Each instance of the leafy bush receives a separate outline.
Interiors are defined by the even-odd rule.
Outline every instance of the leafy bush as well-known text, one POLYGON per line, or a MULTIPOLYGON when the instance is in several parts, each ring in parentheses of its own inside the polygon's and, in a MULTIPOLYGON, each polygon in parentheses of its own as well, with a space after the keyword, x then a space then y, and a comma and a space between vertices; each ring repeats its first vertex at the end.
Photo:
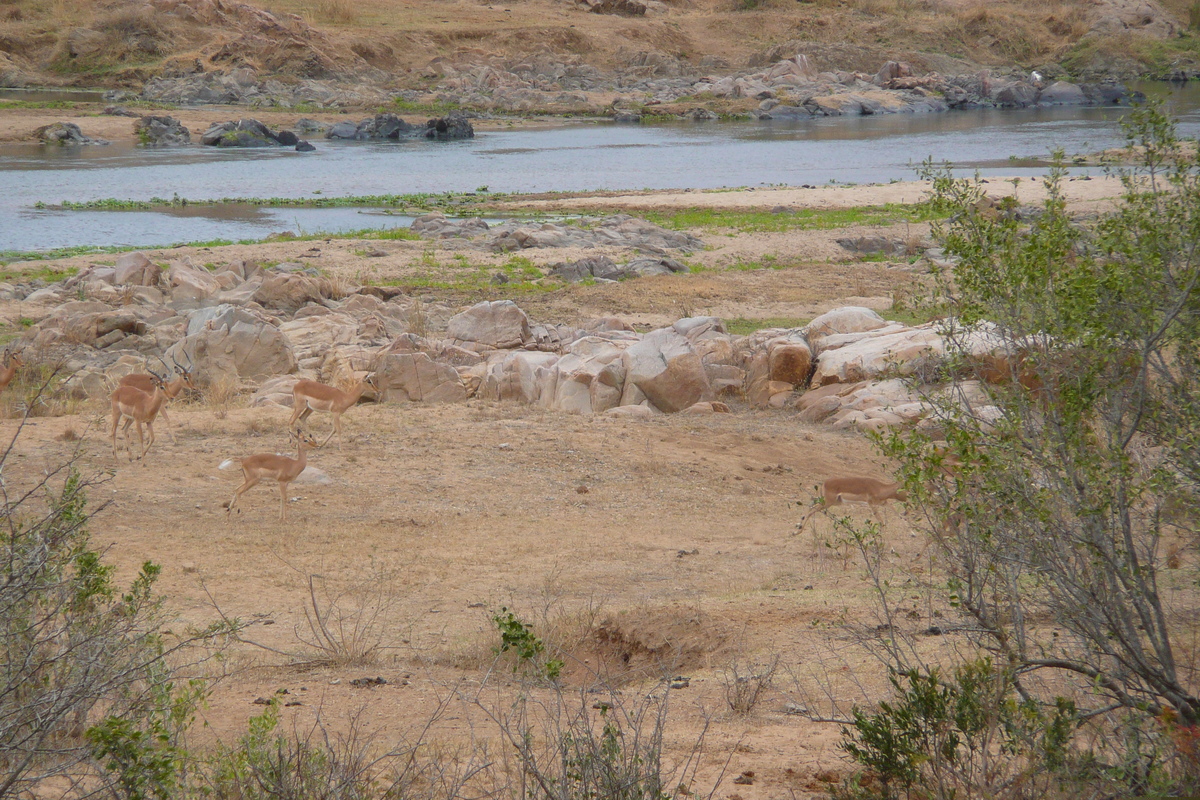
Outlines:
MULTIPOLYGON (((940 571, 934 592, 965 618, 962 633, 1014 677, 997 677, 1037 713, 1036 725, 1054 725, 1062 696, 1077 704, 1090 734, 1088 776, 1114 796, 1160 791, 1185 794, 1200 789, 1190 735, 1200 724, 1200 663, 1189 643, 1200 631, 1196 530, 1200 516, 1200 242, 1200 162, 1194 144, 1179 142, 1172 122, 1153 105, 1128 115, 1129 148, 1138 165, 1116 171, 1123 183, 1123 196, 1113 209, 1085 219, 1070 214, 1063 190, 1065 170, 1059 165, 1045 178, 1045 200, 1037 210, 987 198, 981 184, 934 169, 935 206, 955 211, 934 233, 957 264, 933 276, 932 302, 946 308, 947 386, 925 399, 933 411, 920 429, 895 433, 882 441, 884 451, 898 460, 910 496, 927 511, 940 571), (1188 569, 1182 583, 1165 571, 1188 569)), ((957 744, 937 758, 922 741, 920 775, 913 776, 904 738, 896 741, 895 782, 916 781, 921 791, 938 797, 926 771, 931 763, 951 763, 957 744)), ((935 673, 896 663, 913 692, 935 673)), ((891 725, 918 699, 884 713, 891 725)), ((872 749, 881 754, 893 746, 881 737, 872 749)))
POLYGON ((1075 704, 1060 698, 1047 710, 1031 700, 1015 700, 1014 675, 997 669, 988 658, 958 667, 951 681, 944 681, 938 670, 893 672, 888 676, 898 698, 892 702, 881 702, 875 714, 854 709, 852 727, 842 729, 842 748, 868 772, 854 777, 839 793, 846 798, 896 798, 905 795, 931 798, 984 798, 1017 788, 1027 796, 1043 796, 1058 782, 1078 720, 1075 704))
MULTIPOLYGON (((88 522, 98 509, 87 509, 87 482, 70 462, 49 471, 16 496, 8 495, 13 482, 0 483, 4 532, 0 565, 0 796, 23 794, 46 777, 87 771, 91 748, 83 736, 90 711, 104 707, 111 731, 139 719, 150 696, 170 680, 165 661, 178 645, 169 648, 160 636, 161 602, 152 592, 160 568, 147 561, 123 594, 112 582, 113 570, 89 544, 88 522)), ((11 448, 0 459, 0 471, 5 467, 11 448)))

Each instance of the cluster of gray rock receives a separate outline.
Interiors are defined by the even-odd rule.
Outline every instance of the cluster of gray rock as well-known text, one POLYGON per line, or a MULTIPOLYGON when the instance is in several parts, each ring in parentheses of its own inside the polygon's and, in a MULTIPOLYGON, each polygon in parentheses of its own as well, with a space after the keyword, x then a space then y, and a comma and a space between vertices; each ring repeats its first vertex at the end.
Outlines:
MULTIPOLYGON (((145 85, 142 99, 179 103, 233 103, 262 106, 293 106, 304 103, 328 107, 383 105, 395 97, 410 101, 449 104, 493 113, 595 113, 606 110, 619 121, 635 121, 664 104, 683 102, 699 96, 723 99, 751 98, 760 101, 753 115, 763 119, 792 119, 824 116, 935 112, 982 107, 1018 108, 1039 105, 1111 104, 1127 101, 1133 96, 1117 83, 1076 85, 1062 81, 1042 81, 1033 73, 985 71, 944 77, 934 73, 917 76, 904 62, 888 61, 875 75, 843 71, 818 71, 804 53, 762 67, 734 70, 711 56, 694 64, 666 54, 645 52, 632 54, 623 68, 609 73, 575 59, 561 60, 549 55, 459 63, 436 57, 424 70, 423 76, 437 83, 431 90, 392 93, 370 88, 341 89, 327 81, 306 81, 293 85, 259 79, 246 67, 224 75, 206 73, 154 79, 145 85)), ((379 136, 378 121, 338 124, 333 138, 385 138, 411 134, 401 126, 379 136)), ((695 108, 682 115, 693 120, 716 119, 711 109, 695 108)), ((468 135, 447 117, 451 138, 468 135)), ((107 94, 118 101, 128 93, 107 94)), ((430 135, 427 129, 411 135, 430 135)))
POLYGON ((252 148, 263 147, 292 147, 299 152, 310 152, 316 149, 311 143, 300 138, 295 132, 287 130, 273 131, 258 120, 250 119, 242 119, 214 124, 200 136, 200 143, 207 146, 252 148))
POLYGON ((60 145, 106 145, 110 144, 107 140, 90 138, 84 135, 77 124, 69 122, 59 122, 37 128, 34 132, 34 137, 45 144, 60 145))
POLYGON ((391 98, 391 92, 369 82, 351 84, 325 80, 306 79, 291 84, 270 78, 260 81, 256 72, 248 67, 241 67, 228 73, 204 72, 153 78, 146 83, 140 93, 127 90, 114 90, 104 93, 107 100, 121 102, 137 99, 181 105, 212 104, 235 104, 256 107, 293 107, 303 103, 324 108, 356 107, 387 104, 391 98))
MULTIPOLYGON (((193 361, 200 385, 224 384, 254 389, 252 403, 289 405, 291 384, 304 377, 345 385, 374 370, 382 401, 453 402, 475 397, 519 402, 570 413, 646 416, 662 413, 723 411, 734 400, 759 407, 795 409, 804 420, 873 430, 920 421, 929 407, 903 376, 936 376, 948 349, 945 323, 911 327, 887 321, 869 309, 850 307, 827 312, 803 328, 762 330, 748 336, 731 335, 718 317, 694 317, 642 334, 618 318, 599 319, 578 327, 535 323, 511 301, 483 302, 460 311, 377 287, 356 287, 304 273, 297 265, 265 269, 241 260, 205 270, 184 259, 161 266, 136 252, 122 256, 113 267, 91 266, 65 281, 30 292, 0 283, 0 297, 21 300, 21 315, 36 321, 20 341, 28 358, 61 361, 71 374, 63 389, 81 396, 105 397, 119 378, 160 356, 193 361)), ((982 325, 968 336, 970 352, 989 364, 1004 359, 999 339, 982 325)))
POLYGON ((376 141, 421 138, 440 140, 474 138, 474 128, 465 115, 455 112, 444 117, 431 119, 423 124, 412 124, 393 114, 385 113, 357 122, 343 122, 325 127, 325 138, 364 141, 376 141))
MULTIPOLYGON (((641 219, 622 214, 599 218, 583 218, 571 223, 547 222, 536 224, 514 218, 492 226, 480 218, 448 218, 439 211, 414 219, 410 229, 424 238, 442 240, 448 245, 495 252, 505 252, 534 248, 573 247, 586 248, 609 246, 637 249, 641 252, 666 255, 670 250, 690 252, 704 247, 703 241, 687 233, 668 230, 641 219)), ((585 271, 599 278, 592 265, 582 264, 575 270, 568 269, 564 274, 585 271)), ((668 271, 687 271, 683 265, 674 262, 668 271)), ((608 269, 598 262, 601 270, 608 269)), ((623 269, 631 269, 628 264, 623 269)))

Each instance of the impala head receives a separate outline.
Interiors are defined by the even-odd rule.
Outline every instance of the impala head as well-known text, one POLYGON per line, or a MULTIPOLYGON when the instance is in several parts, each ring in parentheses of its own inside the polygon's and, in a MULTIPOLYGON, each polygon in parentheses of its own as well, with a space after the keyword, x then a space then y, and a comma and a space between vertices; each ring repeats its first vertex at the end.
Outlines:
POLYGON ((176 358, 172 356, 174 371, 181 379, 184 387, 193 390, 197 388, 194 381, 193 369, 193 365, 190 358, 185 351, 184 355, 187 360, 187 365, 180 364, 176 358))
POLYGON ((303 449, 315 449, 320 446, 315 437, 311 434, 303 431, 298 427, 291 432, 293 436, 297 441, 298 445, 303 449))
POLYGON ((377 382, 376 373, 371 373, 364 377, 363 382, 369 386, 376 391, 380 390, 377 382))
POLYGON ((18 367, 22 367, 26 365, 26 363, 21 356, 21 351, 15 351, 11 348, 7 348, 4 352, 3 362, 5 366, 14 365, 18 367))
POLYGON ((170 374, 169 370, 165 373, 161 374, 148 366, 147 364, 147 370, 151 376, 157 390, 165 390, 170 379, 170 374))

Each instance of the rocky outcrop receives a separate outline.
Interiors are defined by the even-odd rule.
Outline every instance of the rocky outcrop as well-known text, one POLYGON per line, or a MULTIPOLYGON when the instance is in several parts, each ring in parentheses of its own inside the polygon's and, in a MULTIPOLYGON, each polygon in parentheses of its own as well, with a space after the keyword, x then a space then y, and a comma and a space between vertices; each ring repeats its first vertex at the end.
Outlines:
MULTIPOLYGON (((748 336, 731 335, 718 317, 688 317, 644 334, 617 318, 597 319, 583 326, 534 322, 512 301, 492 301, 457 310, 388 292, 333 284, 327 278, 239 261, 200 268, 184 257, 162 267, 139 253, 128 253, 113 266, 93 265, 50 287, 0 285, 0 296, 20 305, 13 312, 36 321, 18 343, 31 358, 65 363, 72 374, 67 390, 78 396, 104 397, 111 389, 111 378, 159 357, 193 363, 201 386, 258 387, 253 403, 287 405, 290 382, 298 376, 347 385, 374 371, 381 399, 391 402, 459 402, 472 397, 533 404, 551 411, 636 417, 678 413, 719 413, 736 403, 791 411, 807 421, 873 430, 919 423, 930 408, 924 399, 951 370, 966 371, 979 380, 1010 383, 1022 381, 1022 355, 986 322, 964 327, 951 320, 912 327, 889 321, 867 307, 834 308, 801 328, 760 330, 748 336)), ((593 277, 619 267, 612 261, 596 259, 590 262, 593 277)))
POLYGON ((661 329, 648 334, 639 342, 628 348, 623 354, 624 384, 620 405, 636 405, 645 400, 661 411, 671 413, 680 411, 698 402, 716 399, 702 362, 689 340, 672 329, 661 329))
POLYGON ((189 129, 183 126, 178 119, 168 116, 148 115, 139 117, 134 125, 134 131, 140 143, 146 146, 157 147, 186 145, 191 143, 191 135, 189 129))
POLYGON ((253 323, 238 321, 226 326, 207 328, 197 333, 183 338, 167 351, 167 356, 182 361, 190 358, 195 365, 196 380, 203 385, 231 383, 235 386, 243 381, 256 382, 297 371, 298 366, 291 343, 283 332, 268 323, 253 323))
POLYGON ((388 401, 435 402, 459 402, 467 399, 468 392, 457 371, 452 365, 434 361, 428 354, 421 352, 386 354, 379 361, 375 369, 376 383, 382 393, 382 399, 388 401))
POLYGON ((393 114, 384 113, 357 123, 343 122, 335 124, 325 132, 325 138, 335 140, 381 141, 420 138, 447 140, 472 138, 475 132, 469 120, 462 113, 453 113, 445 117, 428 120, 424 125, 412 124, 393 114))
POLYGON ((37 128, 33 133, 33 137, 46 144, 55 145, 109 145, 107 140, 90 138, 84 135, 77 124, 69 122, 58 122, 37 128))
POLYGON ((477 345, 493 349, 512 349, 522 347, 531 338, 530 325, 526 314, 511 301, 484 301, 451 318, 447 326, 447 337, 459 344, 477 345))
POLYGON ((302 140, 294 133, 287 130, 276 132, 257 120, 251 119, 240 120, 217 123, 211 126, 200 136, 200 143, 207 146, 252 148, 267 147, 291 147, 303 151, 314 149, 310 144, 302 140))
MULTIPOLYGON (((617 247, 630 248, 653 254, 665 254, 672 250, 688 252, 702 248, 705 243, 689 234, 665 229, 646 221, 626 215, 615 215, 598 220, 587 220, 583 224, 551 223, 533 224, 523 220, 511 220, 492 226, 479 219, 451 220, 436 212, 415 219, 411 228, 424 237, 441 239, 454 238, 469 239, 472 248, 500 252, 537 248, 570 247, 617 247)), ((672 272, 687 271, 687 266, 669 259, 650 259, 624 265, 620 274, 609 277, 604 262, 596 261, 606 279, 672 272)))

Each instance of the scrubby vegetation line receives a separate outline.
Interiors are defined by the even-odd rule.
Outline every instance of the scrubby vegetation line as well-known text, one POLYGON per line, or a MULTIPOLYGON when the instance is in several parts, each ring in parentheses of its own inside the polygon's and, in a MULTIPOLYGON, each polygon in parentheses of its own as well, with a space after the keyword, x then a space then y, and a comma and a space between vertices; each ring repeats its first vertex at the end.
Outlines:
POLYGON ((34 207, 40 210, 92 211, 97 210, 152 210, 168 208, 241 205, 265 207, 301 207, 320 208, 343 207, 380 207, 421 209, 425 210, 449 206, 468 206, 505 197, 502 193, 449 192, 440 194, 430 193, 368 195, 333 197, 232 197, 192 199, 175 195, 170 198, 152 197, 146 201, 115 198, 106 198, 84 201, 64 200, 57 204, 38 202, 34 207))

